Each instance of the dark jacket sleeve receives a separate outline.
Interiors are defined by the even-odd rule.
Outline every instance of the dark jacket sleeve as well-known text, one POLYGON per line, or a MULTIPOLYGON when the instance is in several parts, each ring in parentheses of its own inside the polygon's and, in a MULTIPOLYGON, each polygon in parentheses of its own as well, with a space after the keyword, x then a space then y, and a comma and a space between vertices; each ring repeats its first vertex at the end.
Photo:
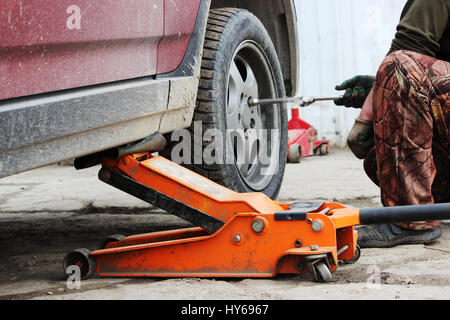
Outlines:
POLYGON ((449 16, 448 7, 445 0, 409 0, 405 6, 399 25, 389 53, 398 50, 408 50, 435 57, 440 52, 440 41, 446 29, 449 16))

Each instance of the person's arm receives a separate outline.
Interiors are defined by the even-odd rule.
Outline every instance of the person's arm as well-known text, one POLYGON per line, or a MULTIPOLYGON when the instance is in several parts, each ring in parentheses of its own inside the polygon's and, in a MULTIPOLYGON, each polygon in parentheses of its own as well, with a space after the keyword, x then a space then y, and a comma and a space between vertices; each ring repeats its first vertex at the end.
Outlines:
POLYGON ((449 16, 448 7, 445 0, 409 0, 405 6, 400 22, 398 25, 396 34, 391 46, 389 53, 400 50, 407 50, 416 52, 435 57, 440 52, 440 41, 447 27, 449 16))
POLYGON ((361 110, 361 112, 359 116, 359 119, 366 121, 372 121, 374 120, 373 105, 373 87, 366 99, 361 110))

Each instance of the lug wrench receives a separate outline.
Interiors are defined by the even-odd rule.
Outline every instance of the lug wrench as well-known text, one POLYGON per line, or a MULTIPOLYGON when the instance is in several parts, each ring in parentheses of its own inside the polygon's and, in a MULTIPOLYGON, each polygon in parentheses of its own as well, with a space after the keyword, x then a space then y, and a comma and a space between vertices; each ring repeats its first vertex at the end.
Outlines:
POLYGON ((248 102, 249 107, 260 105, 266 105, 282 103, 297 103, 302 107, 306 107, 311 105, 319 101, 330 101, 338 99, 344 97, 342 96, 339 96, 335 97, 288 97, 282 98, 266 99, 262 99, 250 98, 248 102))

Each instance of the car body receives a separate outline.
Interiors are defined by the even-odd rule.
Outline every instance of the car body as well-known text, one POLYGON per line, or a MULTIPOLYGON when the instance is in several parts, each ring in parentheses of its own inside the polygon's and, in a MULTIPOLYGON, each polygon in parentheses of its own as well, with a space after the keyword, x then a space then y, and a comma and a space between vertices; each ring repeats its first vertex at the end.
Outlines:
POLYGON ((191 126, 196 103, 206 25, 209 11, 214 8, 230 7, 247 9, 261 20, 268 32, 275 47, 282 67, 287 95, 296 95, 298 72, 298 48, 294 0, 259 1, 255 0, 236 1, 230 0, 95 0, 58 1, 38 0, 29 1, 3 0, 0 10, 0 153, 0 178, 57 162, 99 152, 140 140, 155 132, 168 133, 191 126))

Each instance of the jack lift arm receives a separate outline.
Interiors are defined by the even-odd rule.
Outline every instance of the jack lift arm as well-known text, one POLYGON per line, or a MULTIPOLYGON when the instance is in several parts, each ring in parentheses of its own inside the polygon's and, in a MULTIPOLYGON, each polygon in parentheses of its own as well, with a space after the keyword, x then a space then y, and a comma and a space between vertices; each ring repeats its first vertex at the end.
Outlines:
POLYGON ((116 277, 273 277, 278 274, 310 273, 316 281, 332 281, 332 273, 338 268, 338 261, 353 262, 359 258, 360 251, 357 245, 357 232, 353 227, 358 225, 396 222, 450 219, 450 204, 367 209, 347 208, 341 204, 321 202, 281 203, 272 200, 262 193, 243 194, 232 191, 162 157, 143 153, 125 156, 117 160, 103 159, 99 179, 108 184, 192 223, 195 227, 184 229, 113 238, 107 240, 100 250, 76 249, 64 257, 64 272, 69 266, 76 265, 80 268, 82 280, 95 274, 99 276, 116 277))

